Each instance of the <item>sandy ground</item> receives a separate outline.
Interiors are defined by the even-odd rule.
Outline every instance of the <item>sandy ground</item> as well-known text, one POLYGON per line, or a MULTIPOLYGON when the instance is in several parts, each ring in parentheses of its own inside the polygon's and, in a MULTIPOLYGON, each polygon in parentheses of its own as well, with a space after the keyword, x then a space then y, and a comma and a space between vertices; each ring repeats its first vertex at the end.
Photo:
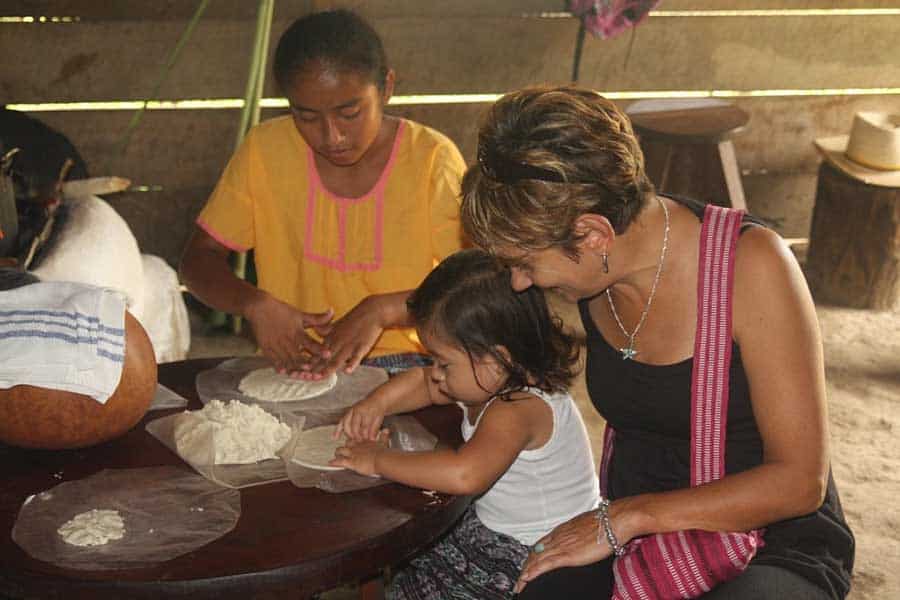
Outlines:
POLYGON ((850 598, 857 600, 900 598, 900 311, 876 312, 820 307, 818 313, 824 338, 830 419, 832 464, 847 519, 856 536, 857 548, 854 580, 850 598))

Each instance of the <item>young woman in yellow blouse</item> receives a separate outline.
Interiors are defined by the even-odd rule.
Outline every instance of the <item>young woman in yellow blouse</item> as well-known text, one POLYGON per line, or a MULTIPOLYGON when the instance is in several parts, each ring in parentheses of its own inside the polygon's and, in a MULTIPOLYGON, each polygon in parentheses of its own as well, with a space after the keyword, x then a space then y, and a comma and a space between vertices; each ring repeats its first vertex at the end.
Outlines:
POLYGON ((290 115, 266 121, 252 129, 229 163, 197 221, 197 228, 182 259, 181 274, 190 291, 206 305, 247 318, 262 353, 284 371, 324 373, 339 368, 352 369, 368 356, 383 367, 415 365, 421 349, 406 315, 405 299, 437 262, 461 247, 458 189, 465 164, 455 144, 443 135, 421 124, 383 114, 396 79, 376 32, 356 14, 343 10, 310 14, 296 21, 281 37, 275 54, 274 75, 290 106, 290 115), (234 276, 227 261, 230 252, 253 249, 258 281, 257 287, 234 276))

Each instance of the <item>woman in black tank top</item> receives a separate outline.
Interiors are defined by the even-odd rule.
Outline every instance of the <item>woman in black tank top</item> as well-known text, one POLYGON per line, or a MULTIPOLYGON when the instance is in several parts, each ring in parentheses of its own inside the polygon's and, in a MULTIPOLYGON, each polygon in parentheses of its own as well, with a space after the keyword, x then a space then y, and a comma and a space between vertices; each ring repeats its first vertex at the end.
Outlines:
POLYGON ((537 285, 578 303, 587 338, 586 378, 590 399, 615 432, 615 451, 608 457, 606 494, 611 502, 605 515, 587 513, 561 526, 545 538, 526 563, 518 585, 522 598, 610 597, 614 583, 611 568, 613 550, 649 534, 694 530, 736 532, 763 530, 764 544, 744 571, 705 595, 714 598, 844 598, 849 590, 854 551, 854 539, 845 522, 829 467, 823 355, 814 306, 798 264, 777 234, 746 217, 733 253, 734 274, 729 293, 714 302, 730 315, 732 338, 727 394, 724 472, 719 480, 691 487, 692 374, 698 314, 698 288, 703 206, 690 200, 657 195, 644 172, 642 154, 627 118, 615 105, 593 92, 572 88, 533 88, 505 95, 492 108, 479 133, 479 162, 468 170, 463 182, 462 221, 471 240, 509 263, 514 289, 537 285))

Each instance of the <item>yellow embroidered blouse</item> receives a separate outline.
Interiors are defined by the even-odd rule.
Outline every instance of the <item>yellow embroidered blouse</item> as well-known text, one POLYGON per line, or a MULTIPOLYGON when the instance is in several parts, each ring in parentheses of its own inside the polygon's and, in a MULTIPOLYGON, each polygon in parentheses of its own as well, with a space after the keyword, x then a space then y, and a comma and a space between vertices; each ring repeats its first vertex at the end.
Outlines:
MULTIPOLYGON (((338 319, 368 295, 415 288, 438 261, 462 247, 459 217, 459 187, 465 164, 455 144, 441 133, 413 121, 401 120, 387 165, 374 187, 360 198, 341 198, 328 191, 320 181, 311 150, 296 129, 289 115, 263 122, 252 129, 230 161, 196 223, 232 251, 245 251, 253 248, 259 288, 305 312, 320 312, 332 307, 338 319)), ((386 330, 369 356, 422 351, 413 330, 386 330)))

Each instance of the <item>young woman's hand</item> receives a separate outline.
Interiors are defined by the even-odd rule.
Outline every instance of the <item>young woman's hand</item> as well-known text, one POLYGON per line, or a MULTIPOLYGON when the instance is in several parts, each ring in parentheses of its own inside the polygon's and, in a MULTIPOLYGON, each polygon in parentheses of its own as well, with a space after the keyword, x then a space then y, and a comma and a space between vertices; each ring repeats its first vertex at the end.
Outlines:
POLYGON ((321 313, 304 313, 266 294, 261 300, 248 310, 247 317, 261 352, 272 361, 277 371, 285 373, 302 373, 310 355, 327 357, 329 353, 327 348, 306 333, 306 328, 313 328, 321 335, 327 335, 331 328, 332 310, 321 313))
POLYGON ((315 352, 304 368, 311 378, 325 377, 338 370, 348 373, 352 372, 368 354, 386 328, 409 326, 409 319, 405 303, 410 291, 368 296, 338 320, 331 324, 322 344, 328 352, 315 352))
POLYGON ((385 416, 385 411, 377 395, 370 395, 350 408, 341 419, 336 428, 334 438, 338 439, 343 434, 351 441, 373 441, 377 439, 385 416))
POLYGON ((375 477, 379 476, 376 467, 376 458, 378 454, 387 450, 388 446, 388 430, 382 430, 378 436, 378 441, 366 441, 356 442, 350 441, 344 446, 337 449, 335 453, 335 458, 328 463, 332 466, 344 467, 363 475, 375 477))
POLYGON ((314 378, 325 377, 338 370, 348 373, 352 372, 358 366, 375 344, 384 330, 378 302, 370 297, 360 303, 340 319, 331 324, 329 332, 322 342, 327 352, 314 353, 304 368, 314 378))

